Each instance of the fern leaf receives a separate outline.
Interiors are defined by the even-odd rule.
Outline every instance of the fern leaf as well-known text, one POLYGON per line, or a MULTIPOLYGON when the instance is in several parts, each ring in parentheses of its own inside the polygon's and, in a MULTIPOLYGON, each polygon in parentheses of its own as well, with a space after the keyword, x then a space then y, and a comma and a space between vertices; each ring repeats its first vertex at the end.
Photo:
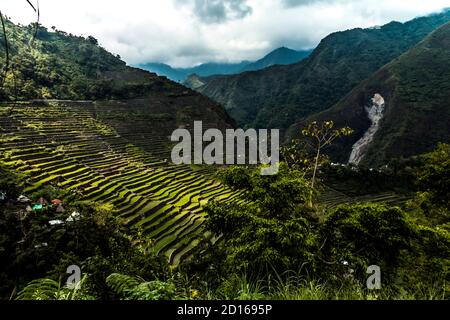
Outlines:
POLYGON ((57 300, 60 292, 60 287, 59 283, 53 280, 49 279, 37 279, 39 280, 34 280, 27 285, 17 296, 16 300, 57 300))
POLYGON ((131 292, 140 284, 138 280, 137 279, 133 277, 115 273, 107 277, 106 282, 109 288, 112 289, 115 294, 119 296, 124 298, 128 298, 131 292))

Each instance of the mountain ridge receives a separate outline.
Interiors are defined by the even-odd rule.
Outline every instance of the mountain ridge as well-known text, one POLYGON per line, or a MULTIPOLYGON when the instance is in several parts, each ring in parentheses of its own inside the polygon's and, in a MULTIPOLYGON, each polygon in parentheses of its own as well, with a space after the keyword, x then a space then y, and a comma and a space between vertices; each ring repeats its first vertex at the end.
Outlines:
POLYGON ((333 107, 290 127, 287 135, 290 139, 298 136, 302 126, 307 122, 315 120, 334 120, 337 126, 349 125, 355 130, 355 134, 348 139, 342 141, 328 151, 335 161, 346 162, 351 151, 355 144, 368 130, 370 123, 367 113, 368 104, 373 95, 380 94, 386 102, 385 110, 379 128, 364 153, 362 161, 363 165, 379 166, 394 158, 413 156, 431 151, 439 143, 450 143, 450 110, 447 105, 450 100, 450 83, 447 78, 450 73, 450 22, 435 31, 414 47, 408 51, 384 66, 354 89, 333 107))
POLYGON ((313 50, 306 50, 298 51, 290 49, 286 47, 281 47, 271 52, 259 60, 255 62, 249 64, 244 67, 239 73, 251 71, 256 71, 264 69, 270 67, 274 65, 287 65, 296 63, 306 58, 310 55, 313 50))
MULTIPOLYGON (((0 74, 0 101, 27 101, 39 99, 106 101, 111 100, 126 102, 135 99, 143 99, 150 106, 142 109, 149 113, 153 112, 153 105, 162 115, 164 107, 175 112, 172 116, 175 121, 169 121, 168 129, 175 130, 180 125, 192 123, 196 120, 210 120, 215 123, 221 128, 235 126, 234 121, 218 103, 188 88, 152 73, 136 68, 130 67, 118 56, 112 54, 99 46, 96 38, 75 36, 62 31, 50 32, 44 26, 39 26, 32 46, 28 45, 29 40, 33 38, 34 30, 33 26, 20 26, 6 20, 6 29, 8 37, 11 60, 9 72, 0 74)), ((0 54, 4 56, 5 48, 3 42, 0 46, 0 54)))
POLYGON ((433 31, 450 20, 450 9, 441 13, 415 19, 404 23, 392 22, 380 27, 367 29, 360 28, 332 33, 323 40, 307 59, 289 66, 273 66, 263 70, 228 76, 220 76, 203 79, 205 84, 196 90, 223 104, 232 117, 242 126, 261 128, 278 128, 284 130, 301 119, 330 108, 361 82, 379 69, 411 48, 433 31))
POLYGON ((184 82, 192 75, 196 75, 200 77, 207 77, 219 75, 227 75, 238 74, 243 72, 260 70, 275 65, 286 65, 298 62, 308 56, 313 50, 303 50, 299 51, 290 49, 285 47, 281 47, 272 51, 257 61, 243 61, 239 63, 205 63, 195 67, 187 68, 174 68, 169 65, 162 63, 149 63, 136 65, 136 67, 155 73, 161 76, 165 76, 170 79, 177 82, 184 82))

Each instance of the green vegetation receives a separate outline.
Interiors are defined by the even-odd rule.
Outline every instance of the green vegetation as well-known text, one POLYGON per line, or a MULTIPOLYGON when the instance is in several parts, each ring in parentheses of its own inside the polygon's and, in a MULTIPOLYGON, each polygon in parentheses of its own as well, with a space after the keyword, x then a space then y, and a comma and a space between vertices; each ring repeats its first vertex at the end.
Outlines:
MULTIPOLYGON (((418 207, 423 198, 420 192, 407 206, 399 207, 386 204, 365 204, 345 205, 324 211, 319 208, 314 210, 305 205, 309 186, 300 173, 283 167, 278 177, 262 177, 249 172, 245 183, 252 205, 222 205, 210 204, 207 209, 210 216, 208 223, 209 228, 223 237, 192 269, 209 266, 210 274, 204 277, 211 280, 220 273, 224 278, 215 281, 219 291, 230 284, 230 274, 237 277, 233 299, 239 297, 239 281, 246 279, 253 298, 268 298, 277 297, 292 298, 296 297, 309 298, 388 299, 448 299, 448 289, 450 253, 449 213, 448 207, 438 202, 427 202, 431 207, 418 207), (383 271, 383 286, 381 292, 366 291, 367 268, 374 264, 380 266, 383 271), (303 192, 293 192, 297 196, 304 194, 303 201, 289 192, 300 185, 303 192), (440 219, 428 219, 429 215, 437 210, 441 213, 440 219), (259 193, 258 185, 265 184, 263 195, 259 193), (272 195, 274 190, 282 197, 282 201, 272 195), (292 175, 298 177, 292 181, 292 175), (298 283, 298 288, 291 283, 298 283)), ((444 171, 447 164, 433 163, 432 158, 449 156, 447 147, 442 147, 424 158, 424 163, 416 168, 417 181, 422 181, 431 165, 444 171)), ((225 174, 227 181, 242 181, 242 171, 234 169, 225 174)), ((427 188, 430 195, 438 195, 440 191, 432 185, 421 185, 418 189, 427 188)), ((445 176, 434 177, 441 184, 445 184, 445 176)))
POLYGON ((302 130, 302 134, 306 137, 309 137, 312 141, 311 146, 316 154, 314 158, 313 165, 313 174, 311 182, 311 187, 314 188, 315 187, 316 177, 322 154, 323 150, 332 145, 334 141, 342 137, 349 136, 353 133, 353 130, 348 127, 338 129, 334 129, 334 121, 327 121, 320 124, 316 122, 313 122, 306 127, 306 128, 302 130))
MULTIPOLYGON (((309 170, 299 165, 281 165, 280 175, 263 177, 256 168, 234 167, 217 171, 217 176, 227 187, 211 178, 212 172, 199 167, 172 166, 154 157, 108 128, 117 128, 93 118, 89 104, 59 104, 18 105, 12 115, 0 118, 0 124, 17 138, 0 145, 3 159, 0 188, 7 194, 7 201, 2 203, 2 261, 8 261, 2 272, 2 297, 54 299, 185 299, 202 298, 259 299, 294 298, 361 299, 400 298, 439 299, 448 297, 448 275, 449 267, 448 210, 447 179, 449 147, 443 144, 435 152, 410 161, 394 162, 388 169, 376 170, 335 167, 321 162, 315 190, 310 187, 314 165, 309 170), (63 200, 66 211, 58 214, 53 207, 19 216, 27 207, 13 202, 23 192, 35 203, 41 198, 63 200), (373 263, 382 266, 385 287, 376 293, 365 289, 365 268, 373 263), (65 270, 71 264, 79 265, 86 278, 76 293, 64 287, 65 270), (84 218, 75 223, 52 227, 49 220, 66 220, 74 210, 84 218), (26 282, 46 277, 54 282, 40 280, 25 288, 26 282), (121 287, 120 283, 131 280, 133 285, 121 287), (389 181, 397 181, 398 185, 388 189, 389 181), (40 285, 50 289, 49 293, 41 293, 40 285), (419 193, 405 205, 412 192, 419 193), (373 201, 387 204, 364 204, 373 201), (324 201, 330 194, 337 197, 324 201), (355 203, 341 207, 339 203, 355 203), (404 197, 396 192, 406 192, 404 197)), ((314 164, 315 153, 311 152, 308 157, 314 164)), ((97 107, 97 115, 101 116, 103 111, 97 107)))
MULTIPOLYGON (((76 294, 59 286, 57 280, 64 276, 67 267, 73 264, 79 265, 90 274, 89 279, 90 290, 100 292, 105 279, 105 273, 122 272, 153 278, 165 273, 164 268, 168 268, 164 260, 151 254, 146 248, 147 244, 134 233, 123 225, 114 217, 115 212, 111 206, 81 201, 75 195, 56 188, 44 188, 30 197, 33 202, 41 198, 48 200, 59 198, 63 201, 65 212, 58 213, 56 206, 49 204, 45 205, 43 210, 30 212, 23 210, 24 205, 14 204, 13 200, 20 193, 9 191, 7 199, 1 205, 0 231, 2 235, 0 242, 2 263, 0 272, 1 282, 0 295, 5 298, 18 293, 31 278, 48 275, 56 279, 54 280, 32 282, 31 288, 37 286, 63 290, 52 296, 45 295, 49 300, 69 295, 74 299, 76 294), (54 225, 48 223, 53 220, 60 220, 66 223, 54 225), (72 216, 72 221, 67 219, 72 216), (77 212, 76 216, 71 214, 77 212)), ((11 178, 6 181, 6 186, 11 179, 18 179, 15 175, 1 168, 3 176, 8 174, 11 178)), ((18 296, 24 298, 36 298, 23 291, 18 296)), ((5 178, 0 181, 1 188, 5 188, 5 178)))
MULTIPOLYGON (((86 38, 72 35, 55 29, 50 31, 41 25, 37 26, 33 24, 26 26, 14 25, 9 21, 5 21, 7 39, 9 47, 9 67, 6 72, 0 75, 0 100, 59 99, 81 100, 88 99, 127 98, 145 95, 148 90, 161 85, 156 77, 144 72, 126 66, 119 56, 115 56, 99 46, 97 40, 91 36, 86 38)), ((3 40, 0 46, 0 55, 5 56, 5 45, 3 40)))
MULTIPOLYGON (((2 77, 0 99, 13 100, 43 98, 98 99, 102 101, 36 101, 5 103, 0 108, 0 294, 1 299, 65 300, 258 299, 448 299, 450 274, 449 145, 441 144, 434 152, 418 157, 393 161, 384 169, 333 165, 323 154, 323 149, 352 131, 348 128, 334 129, 335 122, 314 123, 301 132, 315 142, 307 146, 304 140, 284 149, 278 176, 261 176, 257 167, 206 168, 201 166, 175 166, 168 162, 168 137, 175 128, 191 126, 193 120, 204 120, 204 127, 224 129, 233 126, 233 122, 219 106, 185 88, 145 72, 126 67, 122 61, 99 47, 96 39, 77 37, 55 30, 51 32, 37 25, 37 36, 32 27, 15 26, 6 21, 6 30, 10 39, 11 66, 2 77), (382 289, 373 291, 366 288, 367 268, 373 264, 382 268, 382 289), (66 286, 67 266, 78 265, 82 272, 81 281, 74 287, 66 286), (32 45, 25 40, 34 38, 32 45)), ((284 126, 297 118, 326 107, 383 64, 412 47, 434 28, 448 20, 448 13, 403 24, 393 23, 379 29, 349 31, 329 36, 308 60, 289 69, 302 75, 300 81, 269 79, 282 88, 258 87, 274 97, 282 97, 281 117, 268 122, 275 109, 269 98, 253 122, 284 126), (298 113, 298 101, 308 106, 298 113)), ((448 40, 446 24, 413 49, 387 66, 400 75, 409 72, 401 68, 403 58, 425 51, 444 62, 448 40)), ((406 92, 414 109, 435 110, 422 103, 421 83, 411 83, 409 75, 396 78, 398 92, 406 92)), ((429 92, 439 104, 443 101, 440 90, 429 92)), ((242 90, 253 90, 251 82, 238 82, 242 90)), ((251 73, 244 76, 256 77, 275 68, 259 73, 251 73)), ((437 70, 427 77, 436 83, 437 70)), ((364 128, 356 123, 357 133, 364 128)))
MULTIPOLYGON (((8 43, 9 66, 1 76, 0 100, 7 100, 0 107, 0 160, 8 170, 22 174, 23 193, 28 196, 49 186, 67 191, 81 200, 115 207, 114 215, 128 228, 143 235, 157 252, 177 264, 190 257, 203 243, 211 240, 212 236, 205 231, 203 206, 212 196, 226 201, 240 195, 210 179, 208 170, 200 169, 193 171, 188 166, 178 167, 169 164, 170 146, 168 138, 176 128, 191 124, 194 120, 202 120, 207 127, 232 128, 233 122, 220 106, 182 86, 144 71, 128 67, 122 61, 99 46, 97 39, 76 36, 54 29, 50 31, 39 25, 21 26, 6 20, 5 26, 8 43), (183 120, 178 122, 177 115, 183 120)), ((5 54, 6 50, 3 42, 0 46, 0 54, 5 54)))
MULTIPOLYGON (((33 195, 36 190, 44 190, 49 186, 63 189, 77 196, 80 200, 114 205, 117 215, 126 226, 136 230, 153 243, 152 247, 158 254, 165 255, 173 264, 178 264, 187 259, 205 242, 211 241, 211 235, 206 233, 204 226, 205 217, 203 207, 209 199, 217 198, 221 201, 230 201, 241 195, 211 179, 211 170, 200 167, 178 166, 171 165, 163 157, 168 157, 167 138, 162 129, 158 128, 159 134, 154 137, 153 130, 147 133, 148 123, 130 118, 117 122, 110 120, 99 121, 104 115, 119 112, 126 117, 128 107, 130 113, 138 112, 151 115, 152 109, 135 105, 131 102, 127 105, 111 101, 96 104, 97 120, 92 112, 93 103, 79 102, 22 103, 16 106, 12 114, 5 113, 0 119, 0 123, 7 129, 8 137, 0 146, 0 158, 10 170, 24 174, 21 181, 26 195, 33 195), (135 144, 142 138, 142 148, 135 144)), ((48 195, 43 197, 50 200, 48 195)))
MULTIPOLYGON (((440 14, 416 19, 405 23, 393 22, 379 28, 357 29, 334 33, 325 38, 307 59, 297 64, 286 66, 276 66, 259 71, 229 76, 222 76, 200 79, 207 84, 196 90, 223 104, 232 117, 242 126, 261 128, 279 128, 285 130, 303 118, 330 108, 341 100, 356 86, 386 64, 397 58, 417 44, 432 32, 450 20, 450 10, 440 14)), ((409 72, 420 72, 424 63, 420 63, 420 68, 408 68, 409 72)), ((447 73, 438 69, 436 73, 427 73, 432 77, 447 73)), ((434 58, 423 59, 425 64, 433 64, 434 58)), ((418 76, 416 81, 422 82, 429 78, 418 76)), ((360 129, 350 123, 345 124, 355 129, 360 129)), ((436 94, 440 93, 439 89, 433 89, 436 94)), ((443 64, 448 67, 448 61, 443 64)), ((328 117, 323 119, 336 119, 328 117)), ((428 97, 424 90, 424 95, 428 97)))
POLYGON ((308 203, 313 192, 311 182, 303 172, 282 164, 278 176, 260 176, 258 168, 233 167, 219 170, 218 177, 232 188, 246 193, 246 201, 221 202, 211 200, 205 208, 209 216, 206 225, 207 233, 215 236, 213 241, 196 243, 203 249, 192 251, 193 257, 177 266, 169 266, 166 261, 155 255, 151 238, 146 237, 141 228, 131 229, 125 227, 115 218, 117 209, 110 205, 79 201, 78 195, 53 187, 40 188, 31 196, 32 200, 59 198, 64 202, 66 213, 57 213, 51 205, 40 213, 34 212, 24 216, 15 214, 22 205, 10 201, 22 192, 17 176, 2 166, 0 186, 11 194, 1 207, 3 212, 0 225, 2 229, 2 261, 9 261, 1 270, 3 281, 2 296, 20 299, 66 300, 108 299, 145 300, 173 299, 448 299, 450 270, 450 220, 448 205, 448 179, 446 175, 450 150, 449 145, 441 145, 437 150, 420 158, 412 170, 418 192, 415 198, 402 207, 371 203, 340 206, 325 210, 315 199, 313 208, 308 203), (374 291, 366 289, 367 267, 375 264, 381 267, 383 280, 382 290, 374 291), (82 281, 73 290, 64 285, 65 269, 72 264, 80 265, 83 273, 82 281), (80 218, 72 222, 56 226, 47 225, 50 219, 64 219, 74 210, 80 213, 80 218))
MULTIPOLYGON (((355 130, 355 134, 349 139, 343 140, 336 147, 328 150, 334 161, 347 162, 353 146, 364 134, 368 129, 370 124, 365 107, 370 105, 372 97, 377 93, 381 94, 385 99, 386 109, 378 131, 368 149, 361 164, 367 166, 378 167, 386 164, 393 158, 408 158, 412 156, 429 152, 435 148, 439 142, 450 143, 449 123, 450 115, 448 106, 450 87, 448 76, 450 72, 450 41, 450 22, 433 32, 416 46, 388 64, 360 84, 349 94, 332 108, 317 115, 310 117, 307 121, 321 121, 331 119, 339 126, 349 126, 355 130)), ((305 125, 301 123, 294 126, 288 131, 294 136, 305 125)))

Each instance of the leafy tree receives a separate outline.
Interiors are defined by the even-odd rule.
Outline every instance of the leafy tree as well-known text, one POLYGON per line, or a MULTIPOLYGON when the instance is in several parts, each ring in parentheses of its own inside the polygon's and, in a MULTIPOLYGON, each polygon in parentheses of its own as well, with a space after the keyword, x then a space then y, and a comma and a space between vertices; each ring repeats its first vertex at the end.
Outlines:
POLYGON ((235 166, 225 169, 227 170, 222 170, 218 172, 218 177, 227 185, 234 189, 251 189, 251 171, 243 166, 235 166))
POLYGON ((423 157, 425 163, 418 171, 417 176, 419 184, 419 188, 423 191, 428 193, 430 201, 436 205, 450 207, 450 145, 446 144, 439 144, 436 150, 428 154, 423 157))
MULTIPOLYGON (((307 141, 299 139, 295 139, 290 142, 290 144, 281 147, 280 149, 283 160, 290 168, 303 172, 305 177, 310 174, 311 174, 314 166, 314 158, 312 149, 307 142, 307 141)), ((319 163, 325 163, 327 159, 326 156, 322 156, 319 163)))
POLYGON ((439 144, 435 151, 422 156, 416 157, 416 163, 411 169, 416 181, 416 196, 413 200, 409 202, 409 206, 418 222, 423 225, 432 227, 441 226, 445 226, 450 224, 450 190, 450 146, 447 144, 439 144))
POLYGON ((94 45, 98 45, 98 40, 92 36, 88 36, 88 38, 87 38, 90 43, 94 45))
POLYGON ((406 271, 405 273, 409 283, 416 283, 430 287, 436 285, 440 286, 443 290, 444 298, 450 296, 450 230, 439 227, 418 226, 417 231, 417 237, 414 244, 415 248, 414 252, 410 254, 410 259, 408 260, 410 267, 405 267, 406 271))
MULTIPOLYGON (((261 176, 256 170, 248 174, 249 179, 248 198, 250 202, 245 204, 226 204, 214 202, 208 204, 205 211, 210 215, 207 224, 207 228, 216 234, 220 234, 223 240, 222 244, 226 251, 226 266, 235 272, 246 272, 253 276, 263 271, 268 274, 278 271, 293 269, 298 270, 302 265, 311 262, 309 248, 313 246, 313 239, 311 235, 311 225, 314 221, 311 216, 311 210, 304 206, 309 198, 310 190, 308 183, 299 172, 290 170, 282 163, 278 175, 270 176, 261 176)), ((240 170, 231 169, 229 175, 237 174, 240 170)), ((237 179, 228 177, 232 182, 237 179)))
POLYGON ((296 216, 296 210, 305 206, 310 198, 311 193, 314 194, 300 170, 291 170, 285 163, 280 163, 279 173, 276 175, 266 176, 262 176, 258 170, 254 169, 250 169, 240 166, 236 166, 221 170, 218 174, 222 181, 233 188, 246 190, 248 199, 258 205, 262 215, 266 215, 284 220, 296 216))
POLYGON ((0 161, 0 193, 4 193, 7 199, 11 200, 15 200, 19 195, 23 188, 25 177, 24 175, 20 175, 13 172, 9 169, 2 163, 0 161))

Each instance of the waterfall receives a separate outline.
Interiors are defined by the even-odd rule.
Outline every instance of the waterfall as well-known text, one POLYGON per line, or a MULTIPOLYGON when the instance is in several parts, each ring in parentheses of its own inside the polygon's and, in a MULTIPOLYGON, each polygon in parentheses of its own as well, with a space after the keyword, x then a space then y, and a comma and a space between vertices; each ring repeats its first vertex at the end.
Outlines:
POLYGON ((378 131, 380 123, 383 117, 385 108, 385 101, 383 97, 377 92, 372 99, 372 104, 370 107, 366 107, 365 109, 372 124, 371 126, 360 140, 356 142, 353 146, 351 156, 350 154, 349 164, 353 164, 357 165, 361 162, 365 155, 367 151, 369 146, 372 142, 377 131, 378 131))

